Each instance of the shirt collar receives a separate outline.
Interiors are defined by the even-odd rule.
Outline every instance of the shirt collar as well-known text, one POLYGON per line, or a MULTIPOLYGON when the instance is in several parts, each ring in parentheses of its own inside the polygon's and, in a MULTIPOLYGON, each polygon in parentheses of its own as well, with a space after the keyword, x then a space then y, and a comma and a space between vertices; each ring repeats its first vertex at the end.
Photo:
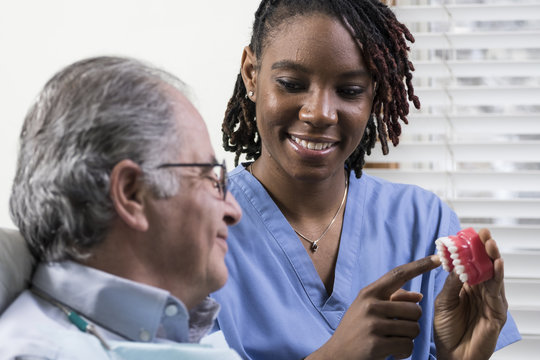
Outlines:
POLYGON ((212 327, 220 306, 212 299, 208 298, 195 308, 188 312, 184 304, 165 290, 136 282, 70 261, 64 261, 59 263, 39 264, 32 280, 33 284, 37 289, 80 314, 93 323, 128 340, 148 342, 170 341, 181 342, 198 342, 212 327))

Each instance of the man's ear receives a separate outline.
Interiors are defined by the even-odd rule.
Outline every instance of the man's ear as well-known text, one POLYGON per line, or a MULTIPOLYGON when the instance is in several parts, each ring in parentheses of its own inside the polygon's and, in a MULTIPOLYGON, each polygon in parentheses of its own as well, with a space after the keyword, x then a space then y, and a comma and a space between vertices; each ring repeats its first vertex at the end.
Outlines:
POLYGON ((254 53, 252 51, 249 46, 246 46, 243 52, 241 62, 241 73, 242 77, 246 90, 247 94, 250 94, 250 90, 254 94, 248 97, 255 103, 257 94, 256 92, 257 72, 257 60, 254 53))
POLYGON ((144 196, 147 191, 142 180, 143 176, 142 170, 137 164, 130 160, 123 160, 114 166, 110 176, 110 194, 111 200, 118 216, 127 226, 138 231, 146 231, 148 228, 148 221, 144 209, 144 196))

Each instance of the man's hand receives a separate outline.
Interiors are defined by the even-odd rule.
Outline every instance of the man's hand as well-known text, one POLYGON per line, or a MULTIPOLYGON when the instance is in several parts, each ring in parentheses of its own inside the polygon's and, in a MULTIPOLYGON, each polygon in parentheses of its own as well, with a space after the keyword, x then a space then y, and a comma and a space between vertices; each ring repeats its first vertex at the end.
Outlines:
POLYGON ((508 306, 504 290, 504 265, 496 243, 487 229, 482 229, 478 233, 486 248, 487 253, 494 262, 494 277, 486 282, 471 286, 462 283, 454 273, 449 274, 444 286, 435 303, 434 328, 438 359, 445 359, 476 360, 489 359, 494 351, 498 336, 503 326, 506 321, 508 306))
POLYGON ((413 339, 418 335, 420 330, 418 320, 422 314, 420 306, 416 303, 422 299, 422 294, 406 291, 401 288, 407 281, 440 265, 440 261, 437 256, 430 256, 395 268, 377 280, 360 291, 357 297, 345 314, 334 334, 327 343, 307 358, 311 360, 332 358, 345 360, 350 359, 383 359, 391 355, 397 358, 409 357, 413 349, 413 339))

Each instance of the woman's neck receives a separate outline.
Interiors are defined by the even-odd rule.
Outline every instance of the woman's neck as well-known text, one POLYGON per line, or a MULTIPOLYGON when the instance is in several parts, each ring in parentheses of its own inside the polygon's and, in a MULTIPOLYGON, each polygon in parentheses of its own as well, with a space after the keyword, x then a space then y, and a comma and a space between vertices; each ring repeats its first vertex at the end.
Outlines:
POLYGON ((288 220, 292 223, 300 223, 318 221, 326 222, 325 220, 332 217, 341 204, 345 190, 347 172, 343 168, 336 170, 333 174, 321 179, 310 179, 300 178, 293 173, 285 171, 275 164, 265 162, 260 158, 248 168, 266 189, 277 205, 288 220))

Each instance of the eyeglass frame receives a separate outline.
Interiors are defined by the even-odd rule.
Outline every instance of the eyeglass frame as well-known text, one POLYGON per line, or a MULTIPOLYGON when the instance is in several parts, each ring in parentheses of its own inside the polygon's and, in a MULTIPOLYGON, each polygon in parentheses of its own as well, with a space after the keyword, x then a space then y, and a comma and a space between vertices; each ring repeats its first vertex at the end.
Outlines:
POLYGON ((226 163, 224 159, 221 164, 217 162, 209 163, 166 163, 158 165, 156 169, 170 168, 175 167, 211 167, 213 168, 217 166, 221 167, 221 175, 219 179, 218 178, 216 182, 219 191, 223 194, 223 201, 225 201, 228 190, 228 177, 226 163))

